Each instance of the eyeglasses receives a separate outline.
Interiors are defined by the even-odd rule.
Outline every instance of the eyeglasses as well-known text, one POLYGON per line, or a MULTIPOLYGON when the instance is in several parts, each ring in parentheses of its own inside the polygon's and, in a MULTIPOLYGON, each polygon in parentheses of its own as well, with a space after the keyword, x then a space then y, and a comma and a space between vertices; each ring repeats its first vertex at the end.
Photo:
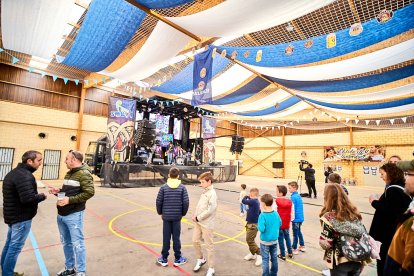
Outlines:
POLYGON ((410 176, 414 176, 414 173, 412 173, 404 172, 405 177, 410 176))

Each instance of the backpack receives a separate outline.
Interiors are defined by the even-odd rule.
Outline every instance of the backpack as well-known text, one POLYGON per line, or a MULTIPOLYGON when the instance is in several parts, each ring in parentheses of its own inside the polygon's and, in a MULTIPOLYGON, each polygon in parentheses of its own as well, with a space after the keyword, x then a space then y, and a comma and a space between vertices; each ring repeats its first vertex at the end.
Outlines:
POLYGON ((334 219, 332 222, 333 228, 338 234, 338 239, 339 249, 348 260, 358 262, 363 261, 370 258, 372 249, 370 242, 370 237, 366 231, 365 227, 363 226, 362 222, 358 221, 346 221, 342 222, 334 219))

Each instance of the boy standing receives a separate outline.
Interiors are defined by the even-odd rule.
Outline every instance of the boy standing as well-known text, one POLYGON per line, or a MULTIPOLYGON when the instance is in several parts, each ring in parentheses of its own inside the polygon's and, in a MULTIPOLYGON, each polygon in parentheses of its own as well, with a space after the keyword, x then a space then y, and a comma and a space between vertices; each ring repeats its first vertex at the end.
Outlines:
POLYGON ((200 185, 204 190, 201 195, 192 219, 195 223, 195 226, 192 239, 194 247, 196 252, 197 260, 196 264, 193 270, 196 272, 208 261, 209 268, 206 275, 211 276, 215 274, 214 265, 214 252, 213 235, 217 204, 217 196, 212 184, 213 176, 211 172, 205 172, 199 176, 200 185), (203 256, 201 248, 201 237, 204 240, 207 252, 207 261, 203 256))
POLYGON ((261 255, 263 260, 262 264, 263 276, 277 275, 278 268, 277 257, 277 243, 279 235, 279 229, 281 225, 281 220, 278 214, 273 210, 272 211, 273 197, 269 194, 264 194, 261 198, 261 206, 263 211, 260 215, 258 221, 258 230, 261 232, 260 237, 261 242, 260 247, 261 255), (271 264, 271 268, 269 271, 269 254, 270 256, 271 264))
POLYGON ((248 211, 246 209, 246 207, 242 202, 243 199, 246 195, 246 186, 245 184, 241 184, 241 190, 239 195, 240 211, 241 211, 240 216, 244 216, 244 211, 248 211))
POLYGON ((249 247, 250 253, 243 258, 248 261, 251 260, 256 259, 255 265, 259 267, 262 263, 262 258, 260 254, 260 249, 257 245, 255 241, 258 229, 257 226, 258 220, 260 213, 260 204, 258 200, 259 190, 256 188, 252 188, 250 191, 250 196, 245 196, 242 201, 242 203, 248 206, 246 221, 247 221, 246 228, 246 241, 249 247))
POLYGON ((292 221, 293 239, 293 254, 298 255, 299 251, 305 252, 306 250, 304 245, 304 241, 303 236, 301 230, 301 226, 304 220, 303 202, 301 197, 297 191, 298 187, 298 183, 294 181, 289 183, 288 184, 289 191, 291 194, 291 198, 293 205, 293 217, 292 221), (297 246, 298 242, 299 238, 299 250, 297 246))
POLYGON ((287 190, 286 186, 282 185, 277 185, 277 197, 275 201, 277 206, 278 213, 281 218, 282 224, 280 228, 278 241, 279 241, 280 254, 278 256, 281 260, 286 260, 286 254, 284 244, 286 240, 286 245, 288 253, 289 258, 293 258, 293 255, 289 231, 291 219, 292 207, 292 202, 290 199, 286 198, 287 190))
POLYGON ((168 265, 168 259, 171 235, 173 240, 173 248, 175 256, 174 266, 179 266, 186 263, 188 259, 181 255, 181 243, 180 239, 181 225, 181 218, 186 215, 189 207, 189 200, 187 191, 185 187, 178 178, 179 174, 179 169, 173 166, 169 171, 169 178, 166 183, 160 189, 156 201, 156 208, 159 215, 162 215, 163 223, 163 245, 161 255, 157 260, 158 263, 164 267, 168 265))

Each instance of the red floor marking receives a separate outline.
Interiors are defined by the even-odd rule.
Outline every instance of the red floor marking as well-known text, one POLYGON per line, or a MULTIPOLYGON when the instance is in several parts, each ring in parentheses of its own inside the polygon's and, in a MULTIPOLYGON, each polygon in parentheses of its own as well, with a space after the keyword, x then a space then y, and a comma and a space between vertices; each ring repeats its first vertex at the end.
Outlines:
MULTIPOLYGON (((109 220, 97 214, 89 209, 86 209, 86 212, 91 214, 97 218, 99 220, 105 223, 108 223, 109 220)), ((158 258, 159 254, 145 245, 140 243, 134 243, 137 245, 143 248, 158 258)), ((117 227, 113 226, 114 230, 115 230, 118 232, 131 239, 136 239, 124 231, 117 227)), ((179 271, 184 275, 190 276, 193 274, 191 274, 185 270, 180 267, 172 266, 179 271)), ((173 263, 169 261, 169 266, 173 265, 173 263)))

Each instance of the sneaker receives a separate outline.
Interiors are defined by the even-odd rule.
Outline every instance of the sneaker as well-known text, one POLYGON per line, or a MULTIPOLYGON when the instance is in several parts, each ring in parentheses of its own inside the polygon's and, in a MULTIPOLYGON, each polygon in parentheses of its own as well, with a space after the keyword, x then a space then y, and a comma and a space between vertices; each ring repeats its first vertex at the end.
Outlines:
POLYGON ((292 253, 294 254, 292 255, 298 255, 299 254, 299 250, 297 249, 293 249, 292 253))
POLYGON ((322 275, 326 276, 330 276, 330 269, 326 269, 322 270, 322 275))
POLYGON ((24 273, 14 272, 13 276, 24 276, 24 273))
POLYGON ((314 196, 314 199, 317 199, 317 196, 314 196))
POLYGON ((299 250, 302 252, 306 252, 306 250, 305 246, 299 246, 299 250))
POLYGON ((214 268, 209 268, 206 274, 206 276, 211 276, 215 275, 215 271, 214 268))
POLYGON ((291 260, 293 258, 293 254, 288 254, 288 256, 291 260))
POLYGON ((186 263, 187 263, 188 259, 182 256, 180 258, 175 260, 174 262, 174 266, 180 266, 186 263))
POLYGON ((79 272, 75 275, 78 276, 86 276, 86 273, 84 272, 79 272))
POLYGON ((193 270, 194 271, 196 272, 200 270, 201 266, 202 266, 206 263, 206 259, 204 258, 200 259, 197 259, 196 265, 195 266, 193 270))
POLYGON ((244 217, 244 213, 240 213, 241 218, 243 215, 244 217))
POLYGON ((168 266, 168 260, 165 258, 161 256, 159 256, 157 260, 157 263, 164 267, 168 266))
POLYGON ((280 259, 285 261, 286 260, 286 256, 283 256, 280 254, 276 257, 280 258, 280 259))
POLYGON ((255 265, 257 266, 261 266, 262 262, 262 258, 261 255, 256 255, 256 260, 255 265))
POLYGON ((254 255, 250 253, 244 257, 244 260, 248 261, 256 259, 256 255, 254 255))
POLYGON ((60 276, 75 276, 76 274, 76 272, 74 268, 70 269, 67 269, 66 267, 64 268, 55 275, 60 276))

